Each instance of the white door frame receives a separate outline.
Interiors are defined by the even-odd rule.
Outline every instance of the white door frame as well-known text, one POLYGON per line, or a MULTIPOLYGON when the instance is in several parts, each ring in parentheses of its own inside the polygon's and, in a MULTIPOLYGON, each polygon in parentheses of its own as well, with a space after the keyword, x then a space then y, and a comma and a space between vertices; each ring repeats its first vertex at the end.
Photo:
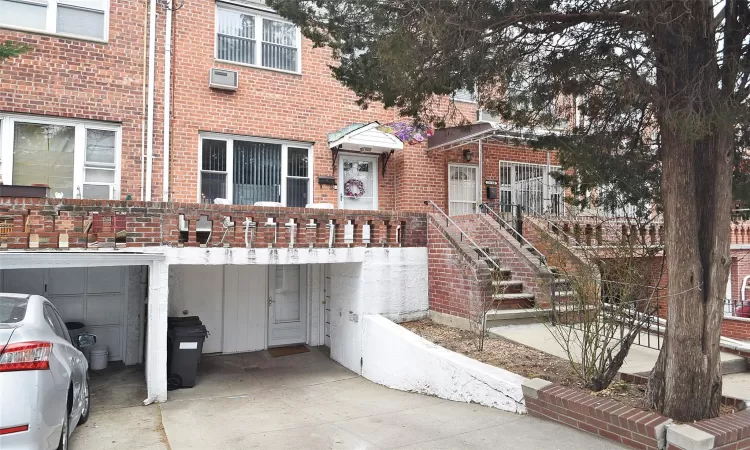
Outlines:
POLYGON ((276 270, 283 265, 269 265, 268 276, 268 286, 267 329, 266 348, 276 346, 280 346, 296 344, 303 344, 309 342, 308 331, 309 326, 308 297, 308 266, 300 263, 299 268, 298 290, 300 307, 299 316, 299 326, 301 329, 298 339, 293 339, 279 340, 275 342, 272 339, 272 332, 274 327, 273 312, 273 302, 275 302, 276 278, 276 270))
POLYGON ((338 208, 343 209, 344 207, 343 192, 345 180, 343 180, 343 158, 351 158, 363 159, 372 161, 374 169, 373 182, 373 210, 378 210, 378 193, 379 191, 378 186, 379 182, 378 161, 379 159, 377 155, 364 155, 357 153, 352 153, 340 152, 338 156, 339 163, 338 164, 338 208))
MULTIPOLYGON (((480 200, 481 196, 479 192, 479 172, 478 165, 474 164, 469 164, 449 163, 448 166, 447 180, 448 200, 448 215, 453 215, 453 211, 451 209, 451 191, 450 186, 451 178, 451 169, 455 167, 462 167, 474 169, 476 172, 476 185, 474 191, 475 200, 474 203, 474 209, 473 213, 477 213, 480 200)), ((467 201, 462 203, 468 203, 467 201)))

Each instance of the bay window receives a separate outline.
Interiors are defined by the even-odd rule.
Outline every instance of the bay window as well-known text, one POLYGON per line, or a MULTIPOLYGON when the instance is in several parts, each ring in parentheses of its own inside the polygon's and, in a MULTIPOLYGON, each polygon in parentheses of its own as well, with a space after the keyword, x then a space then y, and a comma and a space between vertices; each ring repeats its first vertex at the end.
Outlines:
POLYGON ((0 26, 13 27, 69 36, 101 40, 106 40, 107 36, 109 8, 109 0, 0 0, 0 26))
POLYGON ((296 73, 300 73, 300 58, 301 36, 298 28, 293 24, 282 20, 265 12, 217 3, 216 22, 216 59, 220 60, 296 73))
POLYGON ((42 184, 50 187, 50 196, 73 198, 112 199, 119 198, 119 162, 120 126, 96 122, 51 118, 43 118, 34 116, 0 115, 0 171, 4 184, 27 185, 42 184))
POLYGON ((222 136, 204 133, 201 137, 199 164, 200 181, 199 186, 199 202, 213 203, 218 199, 227 200, 234 204, 252 205, 258 202, 273 202, 292 207, 302 207, 311 202, 311 147, 304 144, 264 139, 222 136))

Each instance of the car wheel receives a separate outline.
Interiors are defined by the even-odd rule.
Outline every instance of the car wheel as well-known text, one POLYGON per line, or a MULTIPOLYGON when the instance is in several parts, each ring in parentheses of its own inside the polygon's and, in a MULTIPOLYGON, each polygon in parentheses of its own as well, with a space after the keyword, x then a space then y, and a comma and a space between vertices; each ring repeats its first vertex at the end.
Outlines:
POLYGON ((66 407, 64 416, 63 420, 62 433, 61 431, 60 441, 57 450, 69 450, 69 433, 70 411, 70 407, 69 403, 66 407))
POLYGON ((83 407, 82 405, 81 415, 79 420, 78 425, 83 425, 88 421, 90 410, 90 396, 88 375, 84 381, 82 389, 82 399, 83 407))

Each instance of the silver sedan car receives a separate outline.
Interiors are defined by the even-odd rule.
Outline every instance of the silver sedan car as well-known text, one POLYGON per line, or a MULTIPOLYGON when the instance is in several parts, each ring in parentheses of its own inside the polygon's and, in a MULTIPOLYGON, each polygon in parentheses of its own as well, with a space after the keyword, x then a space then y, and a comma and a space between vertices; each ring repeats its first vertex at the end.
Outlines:
POLYGON ((43 296, 33 295, 0 293, 0 450, 67 450, 70 433, 77 425, 85 423, 89 416, 90 402, 88 379, 88 363, 80 349, 96 342, 95 335, 83 334, 74 343, 56 308, 43 296))

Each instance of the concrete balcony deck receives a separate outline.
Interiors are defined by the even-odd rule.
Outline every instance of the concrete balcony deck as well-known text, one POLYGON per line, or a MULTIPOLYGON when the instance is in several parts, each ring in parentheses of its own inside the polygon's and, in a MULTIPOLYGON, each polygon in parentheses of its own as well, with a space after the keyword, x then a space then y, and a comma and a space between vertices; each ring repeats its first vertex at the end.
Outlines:
POLYGON ((162 246, 175 247, 237 248, 307 248, 392 247, 425 247, 427 239, 427 215, 419 212, 370 211, 204 204, 36 198, 0 198, 0 250, 73 249, 109 249, 162 246))

